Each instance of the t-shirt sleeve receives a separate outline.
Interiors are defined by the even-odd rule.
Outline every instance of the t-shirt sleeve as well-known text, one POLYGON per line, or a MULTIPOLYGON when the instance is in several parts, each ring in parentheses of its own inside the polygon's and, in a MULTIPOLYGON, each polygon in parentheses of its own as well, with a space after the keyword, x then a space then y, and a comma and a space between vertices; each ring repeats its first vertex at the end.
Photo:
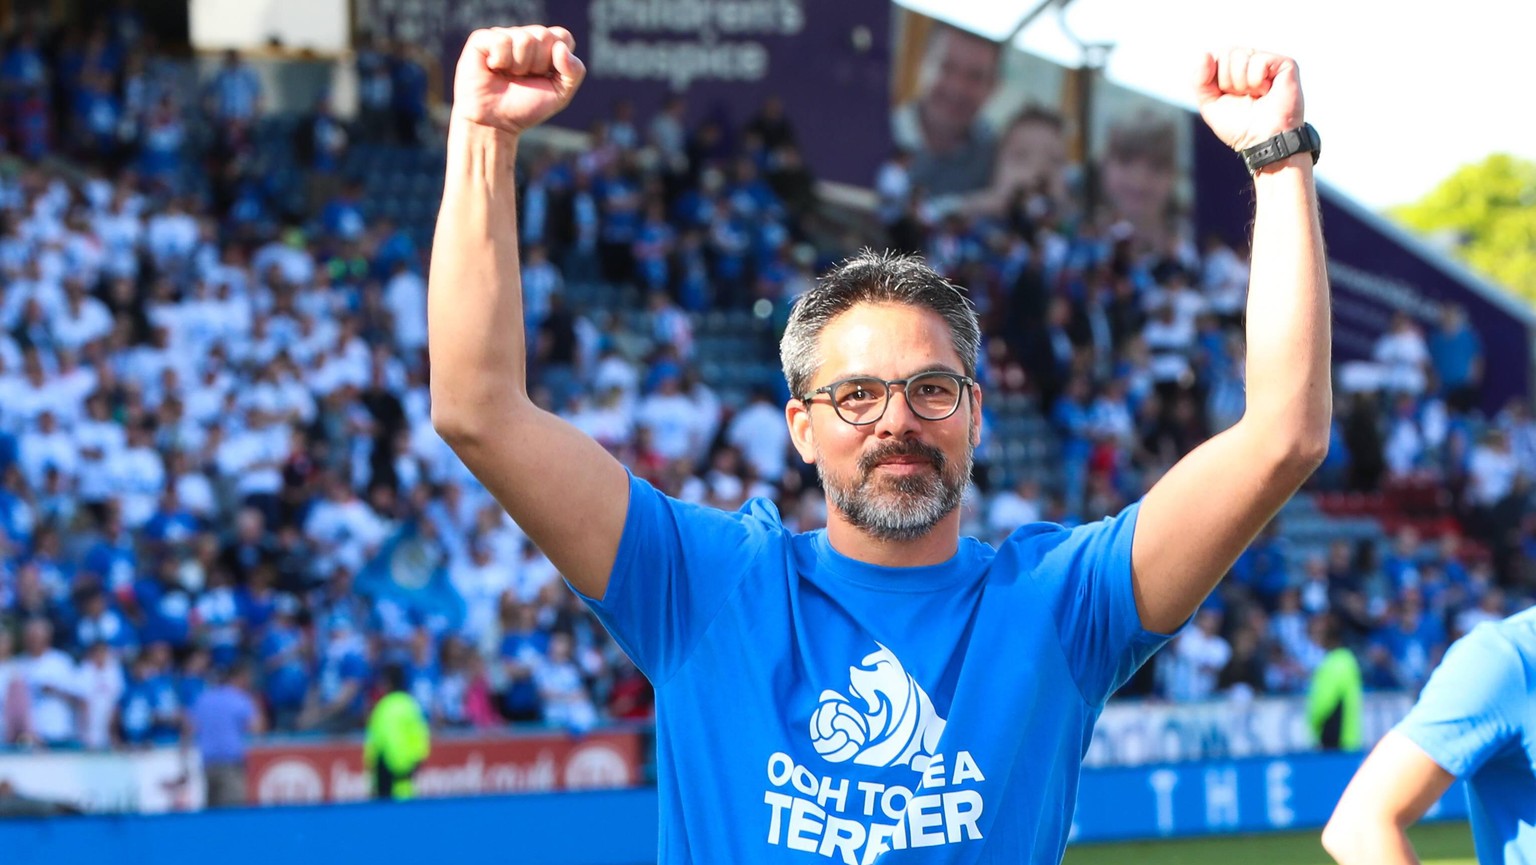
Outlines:
POLYGON ((1055 618, 1063 648, 1085 700, 1100 706, 1174 635, 1159 634, 1143 629, 1134 598, 1132 578, 1132 543, 1140 503, 1127 507, 1119 515, 1072 529, 1061 543, 1048 553, 1043 564, 1064 574, 1056 598, 1055 618))
POLYGON ((727 512, 670 498, 642 479, 631 475, 626 521, 605 594, 601 599, 582 596, 636 665, 655 685, 664 682, 680 667, 751 566, 783 529, 772 510, 754 502, 741 512, 727 512))
POLYGON ((1416 705, 1395 729, 1418 745, 1436 764, 1459 778, 1473 774, 1491 757, 1519 736, 1519 701, 1529 693, 1524 666, 1520 656, 1495 623, 1485 623, 1454 644, 1427 683, 1416 705))

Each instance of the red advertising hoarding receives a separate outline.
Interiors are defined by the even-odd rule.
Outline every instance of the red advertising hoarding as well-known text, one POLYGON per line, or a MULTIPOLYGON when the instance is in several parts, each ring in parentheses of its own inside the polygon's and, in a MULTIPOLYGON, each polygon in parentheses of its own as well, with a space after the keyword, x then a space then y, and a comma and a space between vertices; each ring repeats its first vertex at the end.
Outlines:
MULTIPOLYGON (((450 796, 626 787, 640 783, 641 743, 638 733, 623 730, 598 732, 579 737, 558 733, 533 735, 443 739, 432 742, 432 754, 417 774, 415 786, 418 796, 450 796)), ((370 797, 371 781, 363 769, 361 740, 316 743, 274 743, 251 748, 248 757, 248 799, 255 804, 300 804, 365 800, 370 797)))

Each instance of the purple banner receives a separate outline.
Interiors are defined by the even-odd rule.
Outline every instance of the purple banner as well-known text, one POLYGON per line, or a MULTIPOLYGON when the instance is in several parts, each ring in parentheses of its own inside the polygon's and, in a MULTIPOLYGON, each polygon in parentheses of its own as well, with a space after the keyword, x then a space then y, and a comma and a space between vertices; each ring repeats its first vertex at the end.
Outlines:
POLYGON ((648 118, 670 93, 686 95, 690 123, 706 117, 720 121, 727 130, 741 127, 771 95, 780 97, 807 166, 821 178, 868 187, 891 146, 884 122, 888 111, 891 5, 883 0, 730 0, 576 0, 559 5, 574 12, 566 25, 575 34, 590 72, 582 93, 560 122, 575 127, 609 115, 614 101, 625 97, 635 104, 638 118, 648 118))
POLYGON ((473 0, 448 0, 427 4, 414 0, 358 0, 358 25, 422 45, 442 45, 444 87, 451 87, 452 69, 468 33, 477 27, 538 23, 563 26, 573 32, 589 75, 578 97, 553 123, 584 131, 596 120, 609 118, 618 99, 632 102, 640 131, 671 94, 685 96, 690 128, 706 118, 719 121, 726 130, 740 129, 771 95, 780 97, 806 164, 817 177, 868 187, 891 146, 887 122, 889 107, 891 4, 885 0, 473 0))
MULTIPOLYGON (((1385 221, 1328 189, 1322 189, 1320 199, 1334 309, 1334 361, 1369 360, 1377 341, 1386 331, 1395 312, 1407 313, 1426 335, 1436 330, 1441 304, 1461 305, 1482 343, 1486 369, 1479 403, 1485 412, 1494 413, 1513 397, 1525 397, 1530 391, 1532 319, 1489 295, 1498 290, 1476 280, 1385 221)), ((1214 233, 1245 249, 1253 219, 1252 184, 1239 158, 1209 132, 1197 115, 1190 114, 1196 151, 1195 223, 1200 234, 1214 233)))

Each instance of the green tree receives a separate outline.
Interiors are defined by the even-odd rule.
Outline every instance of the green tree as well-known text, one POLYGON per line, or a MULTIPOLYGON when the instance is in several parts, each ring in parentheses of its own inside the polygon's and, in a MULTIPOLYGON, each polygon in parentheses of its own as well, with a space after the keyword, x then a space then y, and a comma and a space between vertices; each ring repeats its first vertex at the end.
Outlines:
POLYGON ((1536 305, 1536 162, 1496 153, 1481 162, 1462 167, 1418 202, 1393 209, 1390 215, 1409 228, 1423 234, 1451 234, 1459 241, 1454 253, 1475 270, 1536 305))

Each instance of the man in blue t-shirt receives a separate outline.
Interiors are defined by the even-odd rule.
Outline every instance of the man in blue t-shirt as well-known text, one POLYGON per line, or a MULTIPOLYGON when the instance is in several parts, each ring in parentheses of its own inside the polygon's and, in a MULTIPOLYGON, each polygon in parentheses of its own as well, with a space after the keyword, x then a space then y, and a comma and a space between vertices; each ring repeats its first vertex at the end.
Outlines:
POLYGON ((1535 607, 1498 622, 1482 623, 1453 645, 1430 678, 1413 710, 1374 748, 1343 794, 1323 835, 1323 844, 1341 865, 1412 863, 1418 862, 1404 830, 1427 812, 1458 778, 1465 780, 1472 828, 1479 863, 1536 864, 1536 699, 1536 612, 1535 607))
MULTIPOLYGON (((567 579, 655 686, 661 862, 754 863, 1059 862, 1070 830, 1082 758, 1105 700, 1183 623, 1322 458, 1330 423, 1328 295, 1310 151, 1258 167, 1249 319, 1247 408, 1242 419, 1169 470, 1138 505, 1075 530, 1044 522, 1020 526, 996 548, 959 535, 961 502, 980 437, 979 322, 964 295, 916 258, 868 251, 837 266, 795 305, 780 347, 791 395, 784 412, 796 452, 819 473, 827 498, 827 529, 796 534, 766 499, 751 499, 735 514, 683 503, 631 475, 601 445, 530 400, 526 382, 512 167, 520 134, 564 107, 585 74, 567 30, 534 26, 476 31, 457 64, 445 188, 430 271, 429 317, 434 425, 567 579)), ((1302 124, 1303 106, 1295 63, 1283 57, 1239 50, 1205 60, 1197 99, 1211 128, 1235 149, 1250 149, 1302 124)))

